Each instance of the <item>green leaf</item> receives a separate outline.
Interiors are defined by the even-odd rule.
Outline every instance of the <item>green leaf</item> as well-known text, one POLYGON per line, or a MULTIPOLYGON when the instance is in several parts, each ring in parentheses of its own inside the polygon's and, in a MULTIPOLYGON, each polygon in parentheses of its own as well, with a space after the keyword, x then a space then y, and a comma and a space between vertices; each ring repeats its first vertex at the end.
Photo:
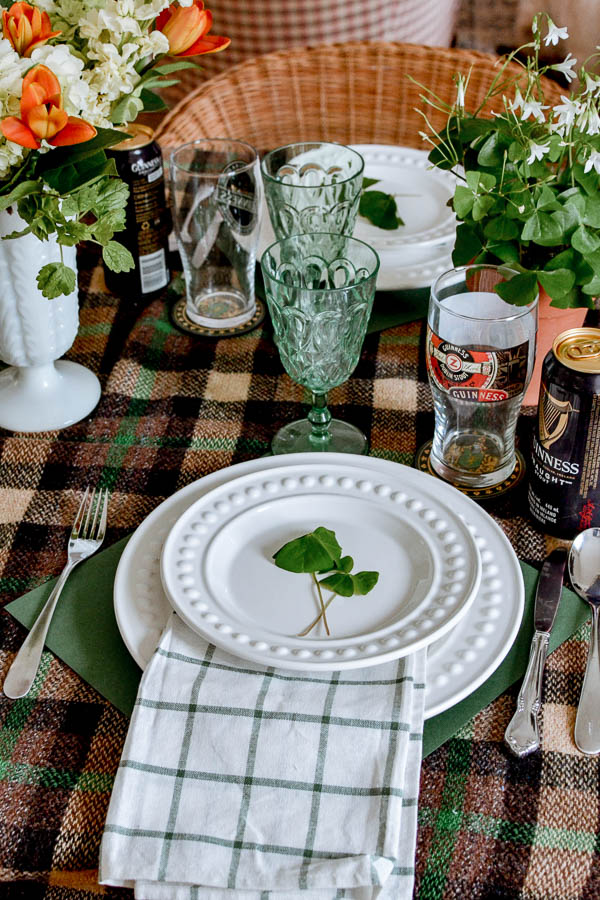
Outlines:
POLYGON ((475 195, 471 189, 462 185, 457 185, 452 202, 454 210, 456 213, 459 219, 466 219, 473 208, 473 205, 475 201, 475 195))
POLYGON ((477 157, 477 161, 479 165, 492 168, 502 165, 506 148, 506 143, 497 132, 493 132, 484 142, 480 149, 477 157))
POLYGON ((535 211, 525 222, 521 234, 521 240, 530 240, 537 244, 545 246, 552 246, 560 243, 562 236, 562 229, 559 222, 554 219, 552 214, 535 211))
POLYGON ((575 273, 565 268, 559 268, 549 271, 541 270, 537 272, 538 281, 550 296, 554 299, 562 296, 570 292, 575 283, 575 273))
POLYGON ((516 275, 508 281, 497 284, 495 288, 496 291, 502 299, 517 306, 524 306, 529 304, 534 301, 538 292, 537 281, 537 276, 535 272, 526 272, 516 275))
POLYGON ((508 263, 518 263, 520 260, 520 256, 518 247, 516 244, 508 242, 501 242, 497 243, 491 243, 486 246, 489 253, 494 255, 503 262, 508 263))
POLYGON ((79 144, 60 148, 56 148, 49 152, 40 156, 35 167, 36 174, 42 174, 48 170, 57 169, 65 165, 74 165, 91 156, 95 156, 107 147, 120 142, 126 137, 123 132, 113 129, 98 128, 96 136, 90 140, 79 144))
POLYGON ((41 193, 43 189, 43 185, 38 181, 30 180, 26 180, 17 185, 10 193, 0 197, 0 212, 14 204, 20 199, 35 193, 41 193))
POLYGON ((288 571, 299 573, 312 573, 331 570, 341 557, 341 548, 338 543, 334 532, 321 526, 309 533, 287 543, 276 552, 273 557, 276 565, 288 571))
POLYGON ((319 584, 329 589, 342 596, 347 597, 355 595, 364 595, 371 591, 377 582, 379 577, 379 573, 374 571, 365 571, 354 574, 349 574, 335 573, 319 580, 319 584))
POLYGON ((592 280, 582 286, 582 291, 592 297, 594 297, 600 294, 600 275, 595 274, 592 280))
POLYGON ((115 124, 123 124, 134 120, 143 108, 143 102, 140 97, 134 94, 130 94, 123 97, 112 109, 110 119, 115 124))
POLYGON ((352 557, 347 555, 343 557, 337 562, 336 567, 338 570, 344 573, 350 573, 354 565, 354 561, 352 557))
POLYGON ((173 72, 188 68, 195 68, 202 69, 201 65, 188 59, 180 59, 173 62, 153 67, 152 72, 162 75, 170 74, 173 72))
POLYGON ((63 294, 67 295, 71 293, 75 290, 76 282, 76 275, 74 271, 61 262, 45 264, 37 275, 37 284, 44 297, 49 299, 53 299, 63 294))
POLYGON ((481 251, 483 244, 479 235, 472 225, 466 223, 458 224, 454 250, 452 254, 453 263, 457 266, 465 265, 475 258, 481 251))
POLYGON ((488 195, 476 197, 473 206, 472 215, 474 221, 480 221, 485 218, 494 204, 494 198, 488 195))
POLYGON ((116 176, 116 166, 113 159, 108 159, 102 150, 81 160, 74 165, 66 164, 57 168, 47 170, 43 175, 48 185, 61 194, 68 194, 94 182, 104 176, 116 176))
POLYGON ((363 177, 362 186, 363 191, 380 181, 380 179, 371 178, 367 177, 363 177))
POLYGON ((584 257, 600 248, 600 238, 581 224, 571 236, 571 244, 575 250, 579 251, 584 257))
MULTIPOLYGON (((585 208, 583 219, 584 224, 593 228, 600 228, 600 196, 596 194, 591 196, 586 197, 584 202, 585 208)), ((583 202, 583 198, 578 198, 583 202)))
POLYGON ((397 214, 397 208, 395 198, 389 194, 380 191, 370 190, 362 193, 359 204, 359 214, 365 217, 376 226, 386 230, 394 230, 404 224, 401 218, 397 214))
POLYGON ((535 204, 536 208, 540 211, 554 211, 561 208, 561 206, 552 190, 546 185, 542 185, 536 193, 535 204))
POLYGON ((135 263, 131 254, 124 246, 116 241, 111 240, 103 247, 102 256, 108 268, 115 272, 125 272, 130 271, 135 267, 135 263))
POLYGON ((333 591, 337 594, 346 597, 351 597, 354 593, 354 587, 351 575, 342 573, 335 573, 319 580, 319 584, 333 591))
POLYGON ((376 571, 362 571, 352 576, 355 594, 364 595, 371 591, 378 581, 379 577, 379 573, 376 571))
POLYGON ((544 271, 548 272, 558 269, 573 269, 576 261, 576 255, 573 249, 569 248, 563 251, 562 251, 548 261, 544 267, 544 271))
POLYGON ((490 219, 484 228, 484 235, 493 240, 504 241, 508 241, 518 237, 519 233, 519 229, 515 221, 507 218, 504 215, 490 219))
POLYGON ((140 93, 140 98, 143 104, 143 110, 146 112, 156 112, 168 109, 168 106, 160 96, 152 91, 143 88, 140 93))
POLYGON ((473 192, 483 192, 491 190, 496 184, 496 178, 493 174, 477 171, 470 171, 466 173, 466 178, 467 184, 473 192))

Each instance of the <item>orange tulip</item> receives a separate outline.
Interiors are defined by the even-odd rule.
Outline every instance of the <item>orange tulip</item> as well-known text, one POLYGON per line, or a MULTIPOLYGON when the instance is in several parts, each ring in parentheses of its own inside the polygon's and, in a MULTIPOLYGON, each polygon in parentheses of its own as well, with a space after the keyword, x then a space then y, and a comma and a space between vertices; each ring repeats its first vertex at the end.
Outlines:
POLYGON ((7 139, 22 146, 32 149, 40 149, 42 138, 53 146, 71 145, 86 141, 94 137, 97 133, 95 128, 78 117, 68 116, 62 107, 61 89, 58 80, 52 71, 43 65, 37 65, 28 71, 23 81, 20 109, 20 119, 13 116, 5 118, 0 124, 0 130, 7 139))
POLYGON ((175 56, 189 56, 217 52, 225 49, 231 43, 229 38, 208 34, 213 22, 213 16, 209 9, 204 9, 203 0, 195 0, 191 6, 183 7, 177 3, 173 3, 159 14, 156 21, 156 29, 162 31, 169 41, 169 54, 175 56))
POLYGON ((33 50, 43 45, 50 39, 59 35, 62 31, 52 31, 49 17, 47 13, 42 11, 26 2, 14 2, 8 11, 2 9, 2 20, 3 34, 9 41, 18 54, 29 59, 33 50))

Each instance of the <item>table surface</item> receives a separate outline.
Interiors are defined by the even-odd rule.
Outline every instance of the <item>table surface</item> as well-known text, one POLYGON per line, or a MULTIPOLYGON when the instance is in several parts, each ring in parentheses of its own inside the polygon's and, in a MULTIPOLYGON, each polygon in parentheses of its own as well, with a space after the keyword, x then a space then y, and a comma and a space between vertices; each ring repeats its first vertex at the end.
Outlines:
MULTIPOLYGON (((109 294, 94 256, 80 255, 81 313, 79 335, 66 357, 85 364, 99 375, 102 385, 101 403, 88 419, 60 432, 27 435, 0 432, 0 580, 3 604, 61 571, 78 494, 87 484, 107 486, 112 493, 106 547, 132 531, 151 510, 180 487, 216 469, 267 453, 274 430, 306 412, 304 392, 284 374, 268 323, 244 336, 219 340, 190 337, 171 326, 168 303, 158 300, 144 308, 109 294)), ((529 900, 600 897, 600 874, 598 760, 581 756, 572 742, 572 729, 585 663, 587 630, 586 626, 548 658, 542 715, 543 751, 519 762, 508 754, 501 739, 514 709, 516 688, 499 698, 426 759, 422 769, 415 897, 426 898, 523 898, 529 900)), ((45 652, 39 677, 30 696, 15 702, 0 697, 0 881, 11 882, 3 896, 64 898, 132 896, 129 891, 97 887, 97 857, 106 808, 129 721, 50 652, 45 652)), ((349 381, 330 393, 332 413, 358 425, 369 435, 372 455, 412 465, 415 452, 432 435, 432 402, 425 374, 422 321, 367 335, 360 363, 349 381)), ((521 559, 538 565, 551 544, 529 521, 523 486, 490 507, 521 559)), ((4 611, 0 636, 0 675, 2 679, 26 632, 4 611)), ((523 414, 518 431, 525 450, 533 418, 523 414)))

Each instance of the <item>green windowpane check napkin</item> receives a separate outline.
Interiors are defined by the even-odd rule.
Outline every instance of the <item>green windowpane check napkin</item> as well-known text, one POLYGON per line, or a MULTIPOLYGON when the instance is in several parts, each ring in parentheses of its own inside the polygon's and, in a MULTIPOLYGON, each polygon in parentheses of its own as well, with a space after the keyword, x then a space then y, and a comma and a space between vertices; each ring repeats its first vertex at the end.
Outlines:
POLYGON ((199 638, 174 613, 143 676, 110 803, 101 849, 100 880, 106 884, 135 887, 136 897, 146 900, 224 900, 233 896, 247 900, 372 900, 401 900, 412 897, 417 805, 424 705, 425 651, 377 667, 340 672, 299 673, 263 667, 235 659, 199 638))

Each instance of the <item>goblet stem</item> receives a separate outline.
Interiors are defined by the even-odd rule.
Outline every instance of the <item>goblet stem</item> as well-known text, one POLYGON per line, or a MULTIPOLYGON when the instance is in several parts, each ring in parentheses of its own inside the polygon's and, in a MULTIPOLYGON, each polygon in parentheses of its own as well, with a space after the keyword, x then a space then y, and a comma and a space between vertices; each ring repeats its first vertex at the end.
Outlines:
POLYGON ((325 450, 331 439, 329 427, 332 417, 327 407, 327 393, 321 393, 311 392, 312 400, 312 407, 308 414, 308 419, 311 423, 312 429, 309 436, 309 440, 316 450, 325 450))

